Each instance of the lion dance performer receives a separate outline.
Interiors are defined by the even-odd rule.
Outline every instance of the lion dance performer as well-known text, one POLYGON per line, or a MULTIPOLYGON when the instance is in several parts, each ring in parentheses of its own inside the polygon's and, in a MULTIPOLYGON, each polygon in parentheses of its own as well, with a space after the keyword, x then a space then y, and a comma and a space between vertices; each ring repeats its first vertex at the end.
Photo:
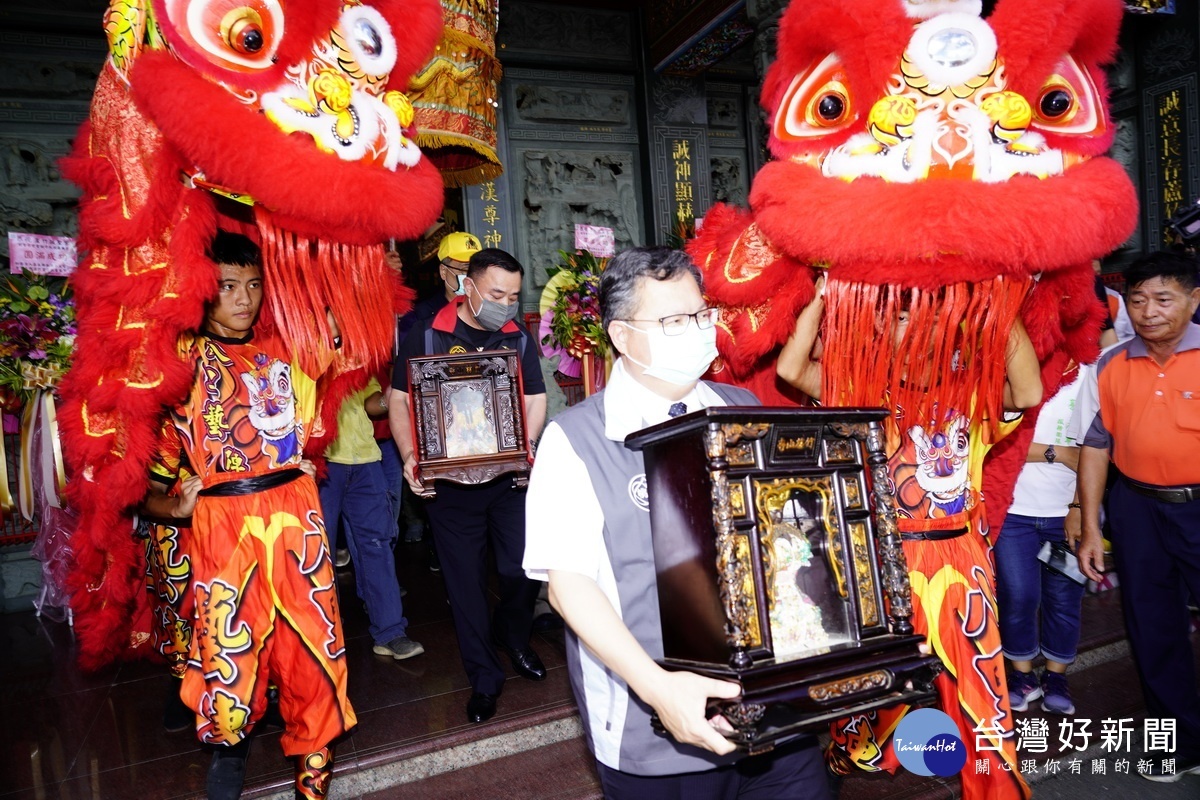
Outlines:
POLYGON ((70 586, 83 667, 91 669, 128 654, 147 637, 128 630, 144 604, 142 552, 131 533, 130 514, 146 493, 148 470, 165 412, 186 400, 196 368, 180 338, 201 326, 207 302, 216 297, 219 271, 205 251, 219 228, 249 234, 261 243, 265 298, 255 335, 278 343, 299 371, 313 378, 320 409, 305 443, 307 453, 321 453, 332 439, 339 402, 388 359, 395 315, 408 304, 397 277, 384 265, 384 241, 416 237, 434 221, 442 205, 442 179, 417 148, 412 106, 404 93, 409 76, 426 61, 442 29, 440 7, 434 0, 112 0, 104 20, 110 50, 94 95, 90 114, 63 169, 82 189, 79 238, 86 255, 75 279, 80 327, 74 364, 63 385, 62 429, 72 473, 71 501, 81 514, 70 586), (340 325, 341 349, 333 359, 331 319, 340 325))
MULTIPOLYGON (((819 395, 825 405, 887 405, 891 471, 913 593, 913 623, 947 667, 938 683, 943 709, 955 719, 969 755, 962 777, 964 798, 1028 796, 1017 766, 996 617, 990 549, 1034 428, 1028 423, 1003 439, 1007 357, 1027 329, 1046 398, 1054 394, 1071 363, 1094 360, 1101 309, 1092 292, 1091 260, 1119 246, 1134 229, 1137 197, 1120 165, 1102 156, 1112 140, 1101 65, 1113 55, 1122 9, 1119 0, 1000 0, 985 20, 978 0, 808 0, 790 5, 780 23, 777 56, 764 82, 762 101, 770 120, 769 147, 776 158, 755 176, 748 212, 718 205, 710 211, 690 253, 703 266, 711 300, 722 307, 720 378, 749 386, 765 400, 804 402, 803 395, 777 377, 777 359, 789 336, 820 333, 819 395), (823 320, 810 319, 815 279, 824 270, 823 320), (982 455, 996 442, 982 475, 982 455)), ((835 769, 895 770, 898 762, 887 741, 905 709, 890 709, 835 724, 829 760, 835 769)))

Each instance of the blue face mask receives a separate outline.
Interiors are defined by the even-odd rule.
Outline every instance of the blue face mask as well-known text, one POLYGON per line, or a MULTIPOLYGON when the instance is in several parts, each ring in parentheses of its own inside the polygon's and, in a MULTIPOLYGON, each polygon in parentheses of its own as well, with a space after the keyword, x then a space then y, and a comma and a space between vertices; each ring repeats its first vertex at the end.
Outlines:
POLYGON ((441 265, 444 266, 448 272, 456 278, 456 288, 453 293, 456 296, 461 296, 465 294, 464 283, 466 276, 466 271, 460 272, 453 269, 444 263, 441 265))

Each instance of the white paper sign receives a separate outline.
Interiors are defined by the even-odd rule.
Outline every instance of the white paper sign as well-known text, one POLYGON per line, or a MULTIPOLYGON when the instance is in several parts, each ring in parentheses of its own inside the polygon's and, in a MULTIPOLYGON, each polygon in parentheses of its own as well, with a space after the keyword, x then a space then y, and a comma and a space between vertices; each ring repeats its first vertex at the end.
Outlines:
POLYGON ((15 274, 26 272, 44 275, 69 276, 75 269, 77 265, 76 243, 74 238, 14 232, 10 231, 8 236, 10 263, 10 271, 15 274))
POLYGON ((588 250, 592 255, 602 258, 615 256, 615 234, 612 228, 582 224, 575 224, 575 250, 588 250))

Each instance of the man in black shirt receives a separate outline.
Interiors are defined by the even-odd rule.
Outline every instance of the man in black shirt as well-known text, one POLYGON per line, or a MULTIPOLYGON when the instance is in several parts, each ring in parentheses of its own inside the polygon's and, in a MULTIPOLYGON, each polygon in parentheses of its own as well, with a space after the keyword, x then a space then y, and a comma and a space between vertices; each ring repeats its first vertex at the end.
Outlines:
MULTIPOLYGON (((471 722, 481 723, 492 717, 506 677, 495 651, 497 646, 508 654, 518 674, 533 680, 545 679, 546 669, 529 644, 537 583, 526 578, 521 566, 525 542, 525 490, 513 489, 510 476, 472 487, 442 480, 427 512, 444 575, 463 663, 473 690, 466 712, 471 722), (489 536, 496 559, 501 598, 490 623, 486 593, 486 553, 489 536)), ((464 294, 412 329, 404 340, 395 363, 389 406, 390 426, 404 464, 404 478, 416 492, 423 488, 413 471, 416 464, 409 395, 408 362, 410 358, 510 348, 519 351, 523 384, 525 422, 531 441, 539 437, 546 416, 546 395, 535 343, 523 327, 515 323, 524 268, 507 252, 489 248, 472 254, 463 284, 464 294)))

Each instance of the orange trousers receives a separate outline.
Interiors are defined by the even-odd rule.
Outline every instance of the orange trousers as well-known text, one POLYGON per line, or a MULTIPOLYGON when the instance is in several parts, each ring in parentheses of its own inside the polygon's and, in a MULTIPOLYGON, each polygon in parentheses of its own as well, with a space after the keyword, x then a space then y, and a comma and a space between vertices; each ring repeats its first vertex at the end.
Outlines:
POLYGON ((303 756, 321 749, 357 723, 346 693, 347 671, 334 571, 315 483, 306 475, 283 485, 253 494, 237 496, 201 496, 194 511, 191 544, 193 593, 196 610, 193 641, 180 697, 202 717, 196 734, 202 742, 231 745, 243 740, 266 710, 268 681, 279 685, 279 708, 287 726, 280 742, 286 756, 303 756))
POLYGON ((151 611, 153 622, 151 628, 152 646, 169 664, 172 674, 180 678, 184 675, 192 638, 192 621, 194 610, 191 587, 190 525, 176 525, 147 521, 149 532, 147 539, 147 587, 152 596, 151 611))
MULTIPOLYGON (((1010 706, 1008 698, 994 591, 994 573, 989 546, 983 536, 974 530, 949 541, 903 541, 912 592, 914 630, 925 637, 946 668, 936 681, 941 709, 955 722, 967 753, 966 765, 960 774, 963 800, 1006 800, 1030 797, 1030 790, 1019 772, 1010 706)), ((909 706, 895 706, 834 722, 828 756, 832 769, 845 774, 853 765, 868 771, 893 771, 900 765, 892 748, 891 736, 909 706)))

